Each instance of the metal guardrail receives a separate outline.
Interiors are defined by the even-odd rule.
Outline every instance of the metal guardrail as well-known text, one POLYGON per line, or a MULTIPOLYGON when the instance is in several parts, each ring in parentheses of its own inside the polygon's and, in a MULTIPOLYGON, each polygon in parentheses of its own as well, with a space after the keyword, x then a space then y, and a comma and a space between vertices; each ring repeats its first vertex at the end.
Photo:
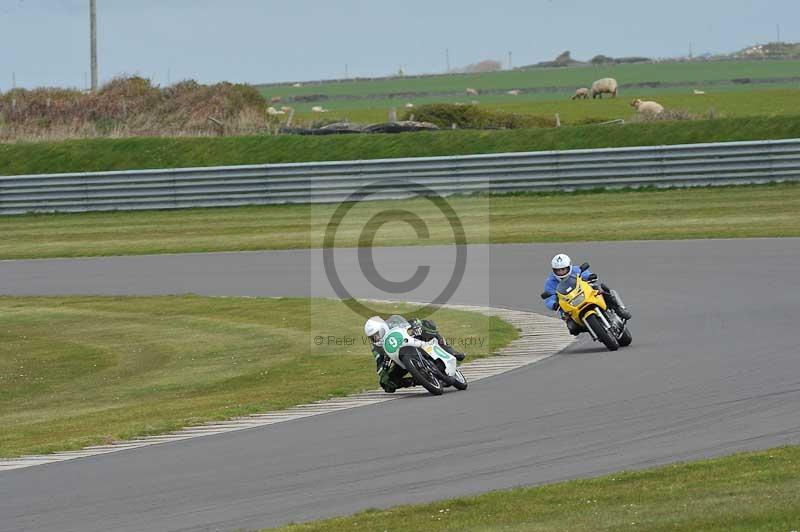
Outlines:
POLYGON ((0 215, 31 212, 75 212, 115 210, 163 209, 294 203, 327 203, 345 201, 355 191, 369 184, 372 199, 399 199, 415 195, 408 187, 398 186, 398 180, 407 180, 424 186, 440 195, 583 189, 587 188, 666 187, 763 183, 800 180, 800 139, 787 140, 499 154, 334 162, 280 164, 242 166, 0 177, 0 215))

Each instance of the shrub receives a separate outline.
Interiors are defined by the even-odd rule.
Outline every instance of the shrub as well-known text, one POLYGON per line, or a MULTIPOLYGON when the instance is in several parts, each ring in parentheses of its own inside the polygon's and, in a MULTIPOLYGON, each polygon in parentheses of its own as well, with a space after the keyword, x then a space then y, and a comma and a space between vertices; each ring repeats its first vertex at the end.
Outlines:
POLYGON ((593 65, 604 64, 614 63, 615 62, 614 58, 601 54, 599 54, 592 58, 590 61, 593 65))
POLYGON ((495 60, 486 60, 473 64, 468 65, 462 69, 456 70, 456 72, 467 73, 479 73, 496 72, 502 70, 502 62, 495 60))
POLYGON ((667 121, 677 121, 700 120, 702 117, 698 115, 682 109, 666 109, 661 113, 656 115, 648 113, 637 113, 632 120, 634 122, 644 122, 667 121))
POLYGON ((421 105, 415 109, 404 112, 403 120, 409 120, 412 114, 415 120, 432 123, 442 128, 450 128, 454 123, 458 129, 513 129, 545 127, 556 127, 555 118, 550 118, 533 115, 519 114, 483 109, 476 105, 440 104, 421 105))
POLYGON ((644 57, 635 56, 631 57, 625 57, 615 58, 615 62, 619 64, 630 64, 641 63, 652 62, 652 58, 644 57))
POLYGON ((115 78, 103 86, 94 94, 71 89, 45 88, 30 90, 16 89, 0 95, 0 139, 43 138, 48 139, 93 136, 123 136, 205 134, 219 133, 219 127, 209 122, 210 118, 223 122, 227 132, 254 132, 265 128, 264 110, 266 103, 259 91, 248 85, 225 83, 202 85, 190 79, 162 89, 146 78, 132 76, 115 78))

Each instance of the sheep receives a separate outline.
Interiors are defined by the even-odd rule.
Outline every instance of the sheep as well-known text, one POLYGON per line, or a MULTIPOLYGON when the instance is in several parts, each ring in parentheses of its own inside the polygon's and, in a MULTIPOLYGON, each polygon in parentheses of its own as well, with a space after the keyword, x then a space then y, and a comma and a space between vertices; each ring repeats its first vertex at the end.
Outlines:
POLYGON ((473 88, 468 88, 467 87, 466 92, 467 95, 478 96, 478 90, 473 88))
POLYGON ((281 109, 281 111, 285 112, 289 112, 292 111, 292 107, 286 106, 282 106, 281 109))
POLYGON ((573 100, 580 99, 589 99, 590 89, 586 88, 579 88, 572 97, 571 99, 573 100))
POLYGON ((636 108, 639 113, 646 114, 658 115, 664 112, 664 107, 660 104, 654 101, 643 101, 640 99, 635 99, 631 104, 631 106, 636 108))
POLYGON ((297 82, 292 85, 292 87, 297 88, 301 88, 303 86, 302 83, 297 82))
POLYGON ((604 78, 593 82, 590 93, 593 99, 599 97, 602 98, 603 93, 608 93, 612 95, 612 98, 616 98, 618 91, 618 82, 613 78, 604 78))
POLYGON ((267 114, 273 116, 286 114, 286 112, 281 110, 280 111, 271 106, 267 108, 267 114))
POLYGON ((693 93, 696 95, 705 95, 706 93, 706 92, 701 90, 695 89, 694 89, 693 93))
POLYGON ((414 108, 414 104, 410 102, 409 102, 405 104, 405 108, 414 108))
POLYGON ((270 98, 270 103, 274 104, 279 103, 283 100, 282 99, 281 96, 274 96, 270 98))
POLYGON ((316 113, 324 113, 329 111, 325 109, 321 106, 313 106, 311 110, 316 113))
POLYGON ((521 91, 516 89, 512 90, 509 90, 507 93, 508 95, 517 96, 521 93, 521 91))

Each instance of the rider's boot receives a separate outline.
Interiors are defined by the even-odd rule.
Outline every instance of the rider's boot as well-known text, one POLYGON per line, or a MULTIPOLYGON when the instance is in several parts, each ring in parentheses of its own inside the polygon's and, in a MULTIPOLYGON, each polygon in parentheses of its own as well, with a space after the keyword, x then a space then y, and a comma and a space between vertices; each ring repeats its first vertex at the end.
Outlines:
POLYGON ((413 378, 409 377, 405 377, 400 380, 398 387, 400 388, 404 388, 411 387, 415 385, 413 378))
POLYGON ((379 373, 379 383, 382 389, 387 393, 394 393, 398 387, 398 383, 396 383, 392 378, 391 373, 387 368, 383 368, 379 373))
POLYGON ((628 320, 632 319, 632 315, 625 306, 617 291, 610 289, 606 284, 600 284, 603 291, 608 294, 608 300, 612 308, 621 319, 628 320))
POLYGON ((459 362, 464 360, 466 356, 464 353, 459 352, 452 348, 449 344, 446 344, 441 346, 441 347, 454 357, 455 357, 458 362, 459 360, 459 362))
POLYGON ((570 319, 566 319, 566 324, 571 335, 576 336, 578 336, 582 331, 582 330, 581 326, 577 324, 574 320, 570 319))
POLYGON ((613 300, 615 304, 615 310, 618 316, 625 320, 630 320, 632 317, 632 315, 624 305, 619 295, 615 290, 610 290, 613 300))
POLYGON ((453 349, 439 333, 432 334, 432 337, 438 340, 439 345, 447 352, 453 356, 459 362, 464 360, 466 355, 453 349))

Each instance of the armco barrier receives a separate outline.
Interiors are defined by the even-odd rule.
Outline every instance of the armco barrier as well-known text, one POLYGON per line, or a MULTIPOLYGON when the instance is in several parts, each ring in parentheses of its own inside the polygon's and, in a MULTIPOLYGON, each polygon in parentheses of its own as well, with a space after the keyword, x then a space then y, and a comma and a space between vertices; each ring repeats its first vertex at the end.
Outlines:
POLYGON ((787 140, 499 154, 334 162, 277 164, 243 166, 0 177, 0 214, 17 214, 29 212, 72 212, 116 210, 163 209, 292 203, 326 203, 343 201, 362 186, 371 185, 372 199, 407 198, 414 193, 396 185, 398 179, 414 182, 442 195, 478 192, 502 193, 506 192, 654 186, 664 187, 760 183, 800 180, 800 139, 787 140))

